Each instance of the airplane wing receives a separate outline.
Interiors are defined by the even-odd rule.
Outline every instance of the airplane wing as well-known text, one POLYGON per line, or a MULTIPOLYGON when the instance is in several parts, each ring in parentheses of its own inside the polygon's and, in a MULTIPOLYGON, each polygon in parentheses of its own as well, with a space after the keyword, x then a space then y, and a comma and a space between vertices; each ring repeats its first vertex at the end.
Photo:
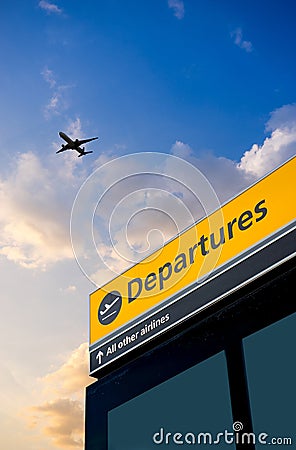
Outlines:
POLYGON ((57 154, 61 152, 63 152, 69 149, 65 148, 61 148, 60 150, 56 151, 56 155, 57 154))
POLYGON ((67 142, 68 144, 73 145, 74 143, 69 136, 68 136, 63 132, 59 132, 59 136, 67 142))
POLYGON ((85 139, 83 140, 79 140, 79 146, 94 140, 98 139, 98 137, 94 137, 94 138, 85 139))

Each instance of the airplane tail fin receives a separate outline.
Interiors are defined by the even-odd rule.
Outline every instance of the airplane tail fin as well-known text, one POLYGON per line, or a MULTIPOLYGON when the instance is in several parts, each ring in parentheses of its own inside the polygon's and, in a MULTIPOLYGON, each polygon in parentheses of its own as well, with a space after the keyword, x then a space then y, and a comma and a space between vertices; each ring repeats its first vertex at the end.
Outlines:
POLYGON ((92 151, 85 151, 87 152, 83 151, 85 152, 79 154, 78 157, 85 156, 83 155, 89 154, 94 152, 92 151))

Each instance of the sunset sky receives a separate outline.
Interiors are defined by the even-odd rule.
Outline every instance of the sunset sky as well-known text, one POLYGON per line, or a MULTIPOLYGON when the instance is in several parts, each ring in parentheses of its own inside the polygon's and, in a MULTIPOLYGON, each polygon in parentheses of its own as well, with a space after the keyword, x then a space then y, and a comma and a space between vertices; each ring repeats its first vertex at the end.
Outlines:
MULTIPOLYGON (((122 271, 137 253, 143 255, 147 248, 142 245, 150 228, 159 228, 165 240, 173 235, 176 229, 154 212, 144 223, 133 225, 129 245, 122 241, 120 231, 126 227, 126 220, 142 208, 153 209, 153 205, 168 205, 165 189, 176 203, 184 201, 196 220, 199 213, 182 189, 164 182, 159 184, 151 177, 148 184, 130 185, 120 192, 131 200, 124 206, 127 216, 118 213, 114 234, 115 250, 108 236, 110 230, 107 213, 116 210, 120 197, 112 190, 106 207, 99 198, 112 182, 123 179, 127 173, 144 174, 150 167, 144 152, 162 153, 161 165, 152 169, 165 173, 173 157, 182 158, 202 172, 216 193, 220 203, 225 201, 295 154, 296 142, 296 49, 295 2, 288 0, 235 1, 201 0, 10 0, 0 4, 1 99, 0 104, 1 155, 0 178, 0 235, 1 293, 0 424, 1 448, 28 450, 83 449, 84 387, 93 380, 88 377, 88 295, 98 286, 122 271), (72 242, 70 232, 71 211, 78 191, 95 172, 99 174, 96 184, 95 236, 100 259, 96 260, 85 244, 93 216, 78 216, 82 208, 74 208, 72 242), (62 130, 74 138, 100 137, 86 147, 94 152, 80 159, 71 151, 55 155, 62 142, 57 133, 62 130), (125 160, 126 155, 143 154, 140 159, 125 160)), ((159 245, 156 237, 151 245, 159 245)))

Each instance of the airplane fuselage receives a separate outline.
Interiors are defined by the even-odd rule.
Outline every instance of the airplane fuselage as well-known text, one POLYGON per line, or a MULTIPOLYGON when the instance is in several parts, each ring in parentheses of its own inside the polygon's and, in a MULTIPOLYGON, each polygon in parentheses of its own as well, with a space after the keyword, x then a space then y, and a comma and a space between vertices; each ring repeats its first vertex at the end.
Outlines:
POLYGON ((62 144, 62 148, 55 153, 59 153, 68 150, 75 150, 80 154, 77 156, 82 156, 87 154, 92 153, 92 151, 88 151, 88 152, 85 151, 85 147, 81 147, 81 144, 84 144, 94 140, 98 139, 97 137, 88 139, 79 140, 77 139, 73 140, 63 132, 59 132, 60 137, 65 140, 68 144, 62 144))
POLYGON ((72 143, 74 144, 69 144, 69 143, 65 145, 66 144, 62 144, 62 148, 65 150, 77 150, 81 149, 79 146, 79 141, 78 143, 74 142, 72 143))

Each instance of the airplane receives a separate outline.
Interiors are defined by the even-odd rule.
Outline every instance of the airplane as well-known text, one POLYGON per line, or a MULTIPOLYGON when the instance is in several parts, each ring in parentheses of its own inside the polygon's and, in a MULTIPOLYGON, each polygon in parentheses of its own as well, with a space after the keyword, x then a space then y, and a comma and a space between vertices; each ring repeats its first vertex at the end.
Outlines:
POLYGON ((85 151, 85 147, 79 147, 82 145, 91 141, 98 139, 98 137, 91 138, 89 139, 79 140, 77 139, 74 141, 68 136, 63 132, 59 132, 59 136, 67 142, 67 144, 66 145, 62 144, 62 148, 55 153, 59 153, 68 150, 75 150, 79 153, 78 157, 80 157, 90 153, 93 153, 93 151, 85 151))
MULTIPOLYGON (((107 304, 103 305, 105 306, 105 310, 104 311, 100 311, 100 315, 105 315, 114 304, 118 302, 117 301, 121 298, 119 297, 120 296, 116 297, 114 301, 110 304, 105 303, 107 304)), ((118 311, 115 311, 110 314, 111 315, 117 312, 118 311)), ((109 317, 108 315, 106 318, 109 317)))

